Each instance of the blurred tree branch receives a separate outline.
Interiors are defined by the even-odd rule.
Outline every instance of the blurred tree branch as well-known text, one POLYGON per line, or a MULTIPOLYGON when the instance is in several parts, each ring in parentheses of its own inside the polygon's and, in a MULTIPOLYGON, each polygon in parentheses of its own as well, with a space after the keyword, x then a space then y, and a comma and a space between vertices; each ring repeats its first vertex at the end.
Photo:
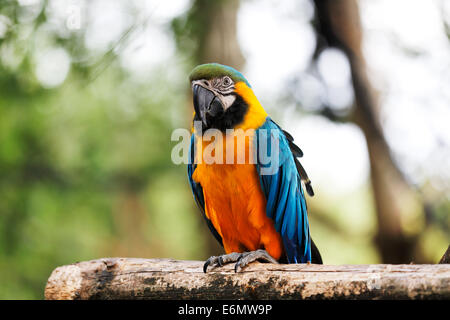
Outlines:
POLYGON ((449 264, 450 262, 450 244, 449 246, 439 262, 439 264, 449 264))
POLYGON ((237 34, 237 14, 239 7, 239 0, 221 0, 217 1, 201 0, 195 0, 187 13, 177 18, 172 21, 172 27, 178 47, 183 53, 191 56, 194 65, 210 62, 216 62, 232 66, 238 69, 243 66, 245 61, 238 43, 237 34))
MULTIPOLYGON (((389 147, 384 137, 378 117, 379 104, 377 95, 368 78, 366 64, 362 51, 362 31, 357 0, 314 0, 317 15, 316 28, 319 35, 316 57, 328 46, 340 48, 349 59, 355 96, 355 104, 349 119, 360 127, 366 139, 371 167, 371 180, 376 208, 378 225, 378 233, 375 241, 379 249, 384 263, 403 263, 412 261, 415 246, 415 239, 405 236, 402 226, 402 216, 409 215, 413 211, 422 209, 416 193, 408 184, 392 158, 389 147)), ((334 121, 333 110, 325 109, 321 112, 328 118, 334 121)), ((420 255, 416 259, 421 260, 420 255)))
POLYGON ((320 109, 317 113, 322 116, 333 122, 345 123, 353 121, 352 120, 352 113, 347 113, 341 114, 329 106, 325 105, 320 109))

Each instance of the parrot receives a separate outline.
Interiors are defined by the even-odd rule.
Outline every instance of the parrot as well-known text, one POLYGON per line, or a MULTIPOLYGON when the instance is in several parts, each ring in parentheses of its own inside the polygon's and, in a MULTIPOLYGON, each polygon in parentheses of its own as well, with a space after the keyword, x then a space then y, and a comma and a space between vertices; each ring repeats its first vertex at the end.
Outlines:
POLYGON ((310 180, 298 158, 303 156, 303 152, 294 142, 293 137, 270 118, 256 97, 251 86, 243 74, 231 67, 217 63, 207 63, 196 66, 189 75, 194 108, 187 168, 189 183, 196 203, 212 234, 224 249, 225 254, 211 257, 204 262, 203 269, 221 267, 226 264, 235 263, 233 271, 237 272, 255 261, 274 263, 310 263, 323 264, 321 254, 310 236, 306 199, 302 183, 310 196, 315 195, 310 180), (241 145, 248 149, 240 163, 233 154, 230 161, 202 161, 202 155, 212 144, 216 149, 210 154, 235 151, 241 145), (278 155, 274 170, 267 170, 267 160, 260 156, 263 147, 278 155), (215 130, 221 133, 225 142, 205 136, 209 130, 215 130))

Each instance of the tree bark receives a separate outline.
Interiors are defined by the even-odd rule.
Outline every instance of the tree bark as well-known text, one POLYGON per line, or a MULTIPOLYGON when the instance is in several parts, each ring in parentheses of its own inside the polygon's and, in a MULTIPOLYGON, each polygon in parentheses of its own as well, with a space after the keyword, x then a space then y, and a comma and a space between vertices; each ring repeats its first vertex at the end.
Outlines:
POLYGON ((208 32, 206 34, 203 50, 201 50, 200 59, 199 63, 204 63, 215 62, 231 66, 238 70, 244 65, 245 59, 241 51, 237 36, 237 15, 239 7, 239 0, 230 0, 218 2, 218 7, 213 11, 209 20, 211 22, 207 27, 208 32))
POLYGON ((306 264, 268 264, 256 263, 252 264, 239 273, 235 273, 232 265, 214 269, 205 274, 202 270, 203 262, 197 261, 182 261, 167 259, 105 258, 101 259, 77 263, 56 268, 49 278, 45 291, 45 298, 51 300, 62 299, 66 300, 81 299, 450 299, 450 265, 439 264, 433 265, 342 265, 338 266, 306 264))

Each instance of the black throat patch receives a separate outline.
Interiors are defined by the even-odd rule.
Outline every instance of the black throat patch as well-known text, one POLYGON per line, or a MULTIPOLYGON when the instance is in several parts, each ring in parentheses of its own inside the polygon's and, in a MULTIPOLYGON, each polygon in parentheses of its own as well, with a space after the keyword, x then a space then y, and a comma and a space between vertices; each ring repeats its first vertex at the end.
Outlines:
MULTIPOLYGON (((233 93, 236 97, 234 103, 220 116, 208 119, 208 126, 202 123, 202 131, 212 128, 217 129, 223 132, 227 129, 231 129, 243 122, 244 117, 248 110, 248 104, 244 101, 242 97, 238 95, 233 93)), ((202 121, 199 114, 195 113, 194 121, 202 121)))

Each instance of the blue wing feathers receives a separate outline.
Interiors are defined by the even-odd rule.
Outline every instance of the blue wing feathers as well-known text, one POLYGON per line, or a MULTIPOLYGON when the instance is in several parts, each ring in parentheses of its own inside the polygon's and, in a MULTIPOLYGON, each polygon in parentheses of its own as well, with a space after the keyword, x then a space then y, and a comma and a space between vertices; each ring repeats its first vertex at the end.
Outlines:
POLYGON ((200 208, 200 209, 204 211, 204 204, 205 206, 203 192, 201 185, 195 182, 192 177, 193 173, 195 169, 194 158, 194 147, 195 139, 194 135, 192 135, 191 140, 191 145, 189 154, 189 158, 190 162, 189 162, 187 167, 188 171, 188 176, 190 185, 196 201, 200 208))
POLYGON ((306 202, 300 179, 289 144, 281 128, 277 125, 268 117, 266 121, 256 132, 257 145, 258 149, 261 143, 267 143, 267 147, 268 153, 272 153, 270 139, 271 136, 277 138, 279 142, 279 167, 277 171, 269 175, 262 175, 260 167, 264 167, 258 156, 257 170, 260 174, 261 185, 267 201, 266 212, 268 216, 273 219, 276 230, 281 234, 288 262, 291 263, 304 263, 311 260, 311 247, 309 233, 306 202), (270 135, 258 135, 261 129, 270 131, 270 135), (260 137, 267 139, 266 141, 259 141, 260 137))

